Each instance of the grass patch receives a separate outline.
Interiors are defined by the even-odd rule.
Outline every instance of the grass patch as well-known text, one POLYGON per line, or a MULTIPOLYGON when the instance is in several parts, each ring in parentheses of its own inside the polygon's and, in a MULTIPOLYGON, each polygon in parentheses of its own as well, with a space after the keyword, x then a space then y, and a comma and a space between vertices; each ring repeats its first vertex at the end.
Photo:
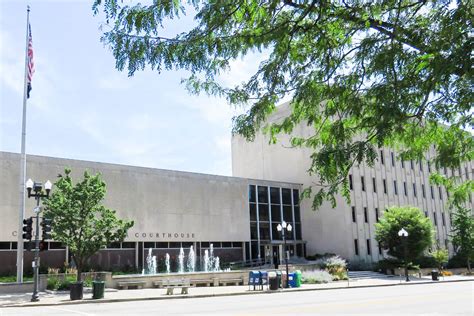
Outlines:
MULTIPOLYGON (((0 276, 0 283, 15 283, 16 281, 16 276, 0 276)), ((33 280, 33 277, 31 276, 24 276, 23 279, 24 282, 31 281, 33 280)))

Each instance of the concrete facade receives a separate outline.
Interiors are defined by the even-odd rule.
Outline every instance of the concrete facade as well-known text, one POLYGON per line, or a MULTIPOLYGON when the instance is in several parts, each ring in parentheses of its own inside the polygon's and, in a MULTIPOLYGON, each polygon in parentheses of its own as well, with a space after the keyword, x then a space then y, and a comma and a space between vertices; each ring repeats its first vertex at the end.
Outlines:
MULTIPOLYGON (((303 239, 307 241, 307 254, 336 253, 352 261, 373 262, 383 258, 375 239, 375 229, 374 225, 387 207, 409 205, 420 208, 433 222, 438 244, 443 247, 447 246, 451 253, 453 249, 448 240, 450 229, 450 217, 446 206, 447 194, 444 188, 430 185, 429 178, 432 167, 425 162, 409 161, 401 161, 395 151, 389 148, 380 148, 378 159, 372 168, 363 164, 352 167, 350 174, 352 179, 351 200, 349 205, 342 196, 336 196, 337 206, 333 209, 329 203, 324 203, 319 210, 313 211, 311 205, 312 200, 308 199, 301 201, 303 233, 303 239), (358 254, 356 254, 356 246, 357 242, 358 254)), ((266 179, 276 181, 286 181, 302 183, 304 188, 315 185, 319 179, 315 176, 310 176, 307 171, 311 164, 311 151, 306 148, 291 148, 291 136, 284 134, 279 135, 277 144, 271 146, 268 136, 260 132, 252 143, 235 134, 232 139, 232 167, 234 176, 266 179)), ((441 170, 441 173, 460 175, 464 179, 473 177, 474 161, 464 165, 458 170, 441 170)), ((276 112, 269 117, 268 122, 278 122, 288 115, 291 109, 287 103, 277 108, 276 112)), ((312 135, 313 127, 303 123, 295 127, 292 135, 306 137, 312 135)), ((474 208, 471 197, 468 207, 474 208)))
MULTIPOLYGON (((187 249, 192 245, 198 257, 213 244, 217 255, 225 262, 242 260, 250 258, 250 237, 249 186, 281 187, 298 190, 301 186, 293 183, 279 182, 193 173, 57 158, 27 155, 27 178, 42 182, 49 180, 54 183, 58 174, 63 174, 66 167, 71 168, 73 180, 81 179, 85 170, 94 173, 100 172, 107 185, 107 192, 104 205, 117 211, 117 215, 121 218, 134 221, 134 226, 128 231, 128 236, 123 243, 114 245, 96 254, 90 261, 91 265, 105 269, 119 268, 124 266, 142 268, 148 248, 152 248, 160 261, 167 251, 172 256, 177 256, 180 247, 187 249)), ((0 152, 0 188, 0 213, 2 217, 0 224, 0 273, 5 273, 14 269, 17 237, 20 193, 19 185, 20 154, 0 152)), ((68 257, 65 249, 56 243, 49 243, 50 250, 41 255, 46 258, 56 258, 43 260, 49 267, 62 266, 68 257)), ((27 199, 25 218, 33 215, 34 199, 27 199)), ((25 252, 25 270, 29 270, 31 253, 25 252)))

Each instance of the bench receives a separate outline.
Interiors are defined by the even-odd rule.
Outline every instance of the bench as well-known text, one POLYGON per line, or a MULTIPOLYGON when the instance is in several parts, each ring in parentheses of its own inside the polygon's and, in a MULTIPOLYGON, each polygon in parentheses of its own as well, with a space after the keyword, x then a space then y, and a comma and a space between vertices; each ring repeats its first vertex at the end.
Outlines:
POLYGON ((228 284, 240 285, 241 282, 243 284, 244 281, 242 277, 240 278, 229 278, 219 279, 219 282, 218 280, 219 285, 224 285, 224 286, 228 284))
POLYGON ((127 289, 130 287, 135 287, 138 289, 142 289, 143 287, 146 283, 145 281, 119 281, 118 284, 119 289, 127 289))
POLYGON ((214 279, 193 279, 189 281, 194 285, 197 286, 199 283, 200 285, 204 284, 208 287, 212 284, 214 284, 214 279))
POLYGON ((188 289, 190 286, 190 279, 186 279, 182 278, 184 279, 176 279, 172 280, 168 279, 163 281, 163 288, 167 289, 166 295, 172 295, 175 288, 181 288, 181 294, 188 294, 188 289))

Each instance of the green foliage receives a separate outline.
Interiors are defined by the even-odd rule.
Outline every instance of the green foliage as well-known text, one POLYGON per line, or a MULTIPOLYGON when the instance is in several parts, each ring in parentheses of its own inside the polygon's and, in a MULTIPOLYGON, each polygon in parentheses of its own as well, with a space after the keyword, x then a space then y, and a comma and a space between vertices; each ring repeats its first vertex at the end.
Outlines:
POLYGON ((47 282, 47 289, 50 290, 58 290, 59 286, 60 288, 61 281, 56 277, 48 277, 47 282))
POLYGON ((340 193, 350 199, 347 176, 353 164, 364 162, 371 166, 377 158, 377 146, 391 146, 400 150, 403 158, 422 159, 427 149, 434 148, 436 153, 431 159, 437 166, 456 167, 462 162, 474 159, 474 139, 464 130, 473 128, 472 51, 472 7, 469 1, 458 1, 452 6, 450 1, 375 1, 370 3, 358 0, 336 1, 257 0, 209 1, 188 0, 178 1, 155 1, 149 5, 129 5, 116 0, 94 0, 93 9, 95 14, 104 12, 111 29, 103 34, 102 41, 112 49, 118 70, 127 70, 130 76, 148 66, 158 71, 184 68, 192 74, 184 82, 191 93, 205 93, 227 98, 228 104, 250 106, 246 113, 234 118, 233 132, 252 140, 284 97, 292 96, 292 111, 289 116, 265 129, 275 142, 277 133, 291 133, 298 124, 308 124, 314 128, 312 135, 292 137, 293 147, 306 147, 313 151, 308 172, 318 176, 317 190, 305 189, 305 196, 313 196, 313 207, 318 208, 326 199, 335 205, 335 194, 340 193), (222 86, 218 76, 229 69, 231 61, 255 52, 264 53, 259 68, 246 82, 234 87, 222 86), (195 14, 196 25, 189 30, 170 37, 162 36, 169 20, 179 18, 187 13, 195 14))
POLYGON ((87 260, 100 249, 110 243, 123 241, 129 228, 133 226, 133 221, 128 221, 117 218, 115 211, 108 209, 101 204, 106 194, 106 184, 102 181, 100 174, 91 175, 86 171, 82 180, 74 185, 70 169, 66 169, 64 175, 59 174, 58 179, 54 185, 52 194, 45 202, 45 209, 44 216, 53 220, 52 225, 53 229, 52 234, 53 239, 68 246, 77 268, 77 281, 80 281, 80 277, 87 260))
POLYGON ((376 230, 376 240, 383 248, 388 250, 388 254, 396 258, 406 265, 421 256, 425 250, 431 246, 433 238, 433 228, 431 222, 418 208, 410 207, 391 207, 385 211, 379 222, 375 224, 376 230), (398 236, 398 232, 403 228, 408 232, 408 236, 405 241, 402 237, 398 236), (405 255, 405 245, 407 250, 405 255))
POLYGON ((471 262, 474 255, 474 215, 467 203, 471 198, 474 191, 474 181, 469 179, 464 181, 457 177, 448 177, 437 174, 430 177, 430 179, 433 183, 444 186, 449 194, 448 205, 452 213, 451 230, 450 236, 456 252, 466 259, 465 263, 470 273, 471 271, 471 262))
POLYGON ((442 270, 444 264, 448 262, 449 256, 448 251, 445 249, 437 249, 431 253, 431 255, 435 261, 436 263, 436 267, 440 270, 442 270))

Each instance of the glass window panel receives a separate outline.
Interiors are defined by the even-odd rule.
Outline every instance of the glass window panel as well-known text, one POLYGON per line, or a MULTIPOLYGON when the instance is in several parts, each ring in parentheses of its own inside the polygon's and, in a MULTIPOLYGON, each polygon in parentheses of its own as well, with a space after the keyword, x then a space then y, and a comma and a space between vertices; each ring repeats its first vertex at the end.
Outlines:
POLYGON ((270 240, 270 227, 268 223, 260 223, 260 239, 263 240, 270 240))
POLYGON ((254 260, 258 259, 258 246, 256 242, 251 244, 251 251, 252 259, 254 260))
POLYGON ((281 217, 280 206, 278 205, 271 205, 271 209, 272 215, 271 213, 272 218, 272 222, 281 222, 281 217))
POLYGON ((293 201, 294 205, 299 205, 299 190, 295 189, 293 189, 293 201))
POLYGON ((291 189, 282 189, 282 196, 283 204, 286 204, 291 205, 291 189))
POLYGON ((182 243, 181 247, 186 248, 191 248, 189 247, 193 246, 193 242, 182 242, 182 243))
POLYGON ((257 224, 255 223, 251 223, 250 227, 251 231, 251 239, 254 240, 258 239, 257 228, 257 224))
POLYGON ((222 247, 224 248, 228 248, 232 247, 232 243, 230 242, 222 242, 222 247))
POLYGON ((156 245, 157 248, 165 249, 168 248, 168 242, 157 242, 156 245))
POLYGON ((169 244, 169 248, 179 248, 181 247, 181 243, 179 242, 170 242, 169 244))
POLYGON ((270 190, 271 199, 271 203, 276 204, 280 204, 280 192, 279 188, 271 187, 270 190))
POLYGON ((297 240, 301 240, 302 238, 301 224, 297 223, 295 225, 296 238, 297 240))
POLYGON ((268 205, 266 204, 259 204, 259 221, 269 221, 269 214, 268 205))
POLYGON ((4 250, 7 249, 9 250, 10 248, 10 242, 0 242, 0 249, 4 250))
POLYGON ((50 249, 65 249, 66 247, 59 242, 50 242, 50 249))
POLYGON ((292 216, 292 208, 293 207, 284 205, 283 208, 283 218, 285 222, 291 223, 293 221, 292 216))
POLYGON ((256 204, 250 203, 249 207, 250 211, 250 221, 257 221, 257 215, 256 204))
POLYGON ((282 240, 282 237, 281 232, 278 231, 277 228, 278 223, 272 223, 272 236, 273 240, 282 240))
POLYGON ((208 242, 201 242, 201 248, 209 248, 210 247, 210 243, 208 242))
MULTIPOLYGON (((145 242, 144 244, 144 248, 155 248, 155 243, 153 242, 145 242)), ((109 246, 106 248, 110 248, 109 246)))
POLYGON ((300 222, 301 221, 300 214, 300 207, 298 206, 294 206, 295 220, 296 222, 300 222))
POLYGON ((133 242, 122 242, 122 248, 130 249, 134 249, 135 247, 135 243, 133 242))
POLYGON ((255 185, 250 185, 249 188, 249 201, 252 202, 256 202, 255 185))
POLYGON ((261 203, 268 203, 268 187, 260 186, 258 186, 258 202, 261 203))
POLYGON ((10 249, 17 249, 17 242, 12 242, 12 248, 10 249))
POLYGON ((242 248, 242 242, 232 242, 232 247, 235 248, 242 248))

